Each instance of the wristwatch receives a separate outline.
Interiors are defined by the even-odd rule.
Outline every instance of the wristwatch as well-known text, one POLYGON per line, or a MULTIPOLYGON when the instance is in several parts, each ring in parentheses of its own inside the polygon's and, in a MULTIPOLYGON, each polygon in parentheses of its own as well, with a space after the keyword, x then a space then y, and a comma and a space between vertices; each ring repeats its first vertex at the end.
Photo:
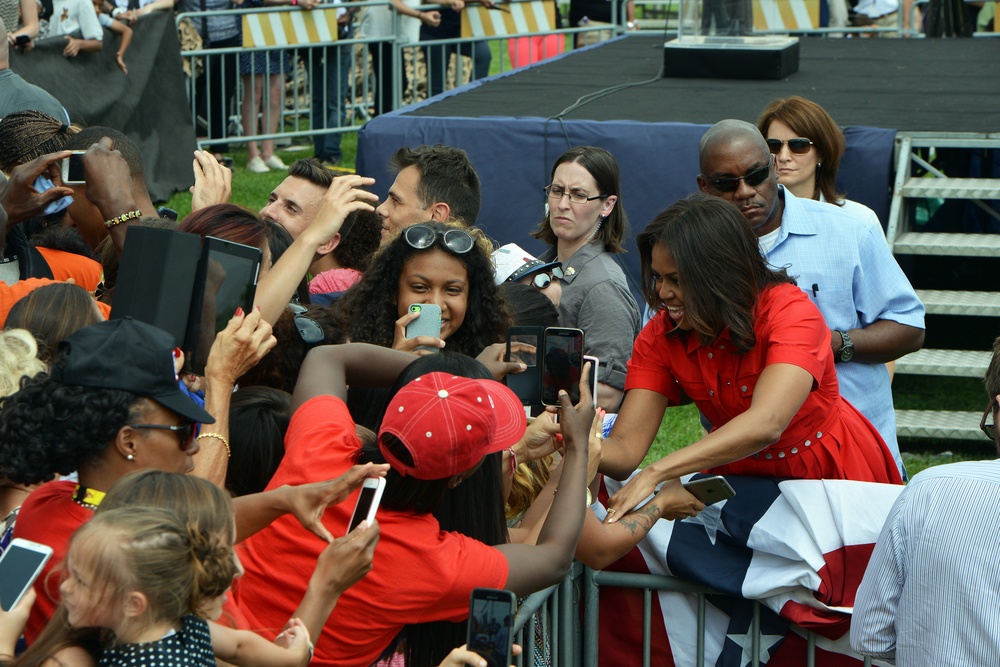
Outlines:
POLYGON ((846 331, 838 331, 842 338, 842 346, 838 352, 836 357, 836 361, 842 363, 850 362, 853 358, 855 350, 853 342, 846 331))

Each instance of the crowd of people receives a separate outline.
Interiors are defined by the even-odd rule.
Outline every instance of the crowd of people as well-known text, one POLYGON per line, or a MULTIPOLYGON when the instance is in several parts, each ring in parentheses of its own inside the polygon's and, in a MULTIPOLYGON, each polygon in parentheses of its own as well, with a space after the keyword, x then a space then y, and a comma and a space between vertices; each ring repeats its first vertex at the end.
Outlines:
MULTIPOLYGON (((571 147, 554 161, 533 236, 548 247, 536 257, 522 250, 528 239, 498 248, 476 227, 482 184, 464 151, 444 145, 402 147, 391 160, 395 179, 382 203, 367 190, 375 181, 359 174, 335 177, 317 158, 298 160, 256 213, 229 203, 234 175, 207 150, 195 153, 192 213, 179 222, 159 218, 143 182, 143 157, 126 136, 107 127, 79 129, 37 112, 14 112, 0 120, 0 246, 0 387, 0 552, 17 537, 50 546, 54 555, 21 606, 0 616, 0 659, 15 664, 210 664, 216 659, 239 665, 479 665, 481 659, 462 648, 472 589, 497 587, 523 596, 561 581, 575 558, 594 568, 608 567, 636 546, 657 522, 695 516, 706 507, 679 482, 688 473, 903 483, 887 363, 923 345, 924 308, 889 251, 875 214, 834 189, 844 136, 823 108, 800 97, 768 104, 757 124, 725 119, 708 130, 701 141, 696 193, 670 204, 638 233, 644 318, 615 260, 631 232, 616 157, 598 146, 571 147), (120 260, 129 254, 128 229, 159 228, 230 241, 260 249, 259 279, 251 310, 239 309, 216 335, 202 376, 188 372, 181 341, 145 321, 113 315, 120 260), (561 391, 557 408, 528 405, 503 382, 526 368, 505 356, 506 333, 513 325, 581 329, 584 353, 600 361, 582 366, 577 404, 561 391), (698 440, 640 469, 668 407, 695 403, 707 430, 698 440), (347 530, 358 487, 370 477, 386 478, 375 521, 347 530), (407 336, 422 303, 438 306, 440 334, 407 336), (83 151, 84 183, 65 185, 59 166, 73 148, 83 151), (601 475, 628 482, 610 498, 602 494, 601 475)), ((867 600, 858 648, 885 658, 921 632, 889 634, 894 615, 915 614, 914 628, 932 622, 895 590, 911 536, 888 525, 858 599, 867 600)), ((890 522, 923 521, 928 501, 917 493, 952 493, 929 482, 908 488, 890 522)), ((905 584, 937 602, 953 590, 932 576, 940 561, 928 558, 905 584)), ((984 430, 994 435, 999 388, 993 376, 984 430)), ((968 664, 985 664, 970 647, 968 664)))

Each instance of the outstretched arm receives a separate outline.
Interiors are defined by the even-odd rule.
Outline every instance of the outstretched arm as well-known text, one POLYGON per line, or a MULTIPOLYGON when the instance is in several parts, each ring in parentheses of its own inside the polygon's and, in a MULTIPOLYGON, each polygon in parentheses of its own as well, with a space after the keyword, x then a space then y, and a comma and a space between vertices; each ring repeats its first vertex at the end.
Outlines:
POLYGON ((357 210, 375 211, 372 202, 377 202, 377 196, 360 188, 375 183, 374 179, 355 175, 347 175, 334 178, 324 197, 314 220, 299 236, 261 280, 256 293, 255 304, 260 306, 265 321, 273 324, 284 311, 296 289, 320 250, 339 240, 338 234, 343 222, 350 213, 357 210))
POLYGON ((216 656, 224 661, 244 667, 305 667, 311 659, 311 648, 308 630, 298 619, 292 619, 279 637, 284 646, 270 642, 251 631, 231 629, 213 622, 208 622, 213 650, 216 656))
POLYGON ((302 364, 292 401, 293 411, 314 396, 331 395, 345 400, 348 385, 379 387, 390 387, 404 368, 416 358, 411 354, 363 343, 351 343, 339 345, 320 346, 310 351, 302 364))
POLYGON ((804 368, 786 363, 778 363, 766 367, 760 374, 750 407, 744 412, 696 442, 673 452, 646 468, 632 479, 609 500, 609 523, 620 520, 653 492, 657 485, 685 474, 696 472, 742 459, 778 441, 790 422, 805 401, 814 383, 814 377, 804 368))

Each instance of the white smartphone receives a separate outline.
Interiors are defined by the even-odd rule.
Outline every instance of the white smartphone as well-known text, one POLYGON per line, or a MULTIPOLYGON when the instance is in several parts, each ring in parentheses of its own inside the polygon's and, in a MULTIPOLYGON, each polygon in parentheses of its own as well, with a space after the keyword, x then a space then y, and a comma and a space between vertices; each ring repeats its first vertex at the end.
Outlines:
POLYGON ((710 505, 735 496, 735 491, 724 477, 716 475, 709 477, 692 480, 683 484, 684 488, 706 505, 710 505))
POLYGON ((348 528, 348 533, 354 530, 362 521, 367 520, 370 525, 375 517, 385 485, 385 477, 366 478, 363 484, 353 513, 348 528))
POLYGON ((72 151, 70 156, 62 160, 62 180, 65 185, 81 184, 85 183, 85 174, 83 162, 83 157, 87 152, 78 150, 72 151))
POLYGON ((4 611, 9 611, 17 604, 40 573, 53 552, 51 547, 15 537, 0 557, 0 607, 4 611))
MULTIPOLYGON (((404 336, 409 339, 419 336, 428 336, 440 338, 441 332, 441 309, 437 304, 411 304, 407 310, 411 313, 419 313, 419 317, 407 325, 404 336)), ((439 348, 428 346, 419 346, 414 349, 438 352, 439 348)))

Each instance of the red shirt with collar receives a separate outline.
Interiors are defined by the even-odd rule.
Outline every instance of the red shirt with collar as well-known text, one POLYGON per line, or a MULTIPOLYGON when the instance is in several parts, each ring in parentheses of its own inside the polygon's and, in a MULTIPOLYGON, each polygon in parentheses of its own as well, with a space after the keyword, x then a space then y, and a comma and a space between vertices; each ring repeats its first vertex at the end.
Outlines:
POLYGON ((813 378, 813 389, 777 442, 752 456, 706 471, 711 473, 813 479, 846 479, 875 482, 902 483, 889 450, 872 424, 840 395, 828 330, 820 312, 799 288, 788 283, 767 287, 759 296, 754 319, 755 346, 746 353, 738 353, 727 330, 710 345, 702 345, 696 333, 692 331, 669 337, 665 336, 675 325, 662 311, 639 333, 628 369, 626 389, 647 389, 665 395, 674 406, 683 402, 683 396, 689 397, 716 428, 749 409, 758 377, 768 364, 787 363, 806 369, 813 378))

